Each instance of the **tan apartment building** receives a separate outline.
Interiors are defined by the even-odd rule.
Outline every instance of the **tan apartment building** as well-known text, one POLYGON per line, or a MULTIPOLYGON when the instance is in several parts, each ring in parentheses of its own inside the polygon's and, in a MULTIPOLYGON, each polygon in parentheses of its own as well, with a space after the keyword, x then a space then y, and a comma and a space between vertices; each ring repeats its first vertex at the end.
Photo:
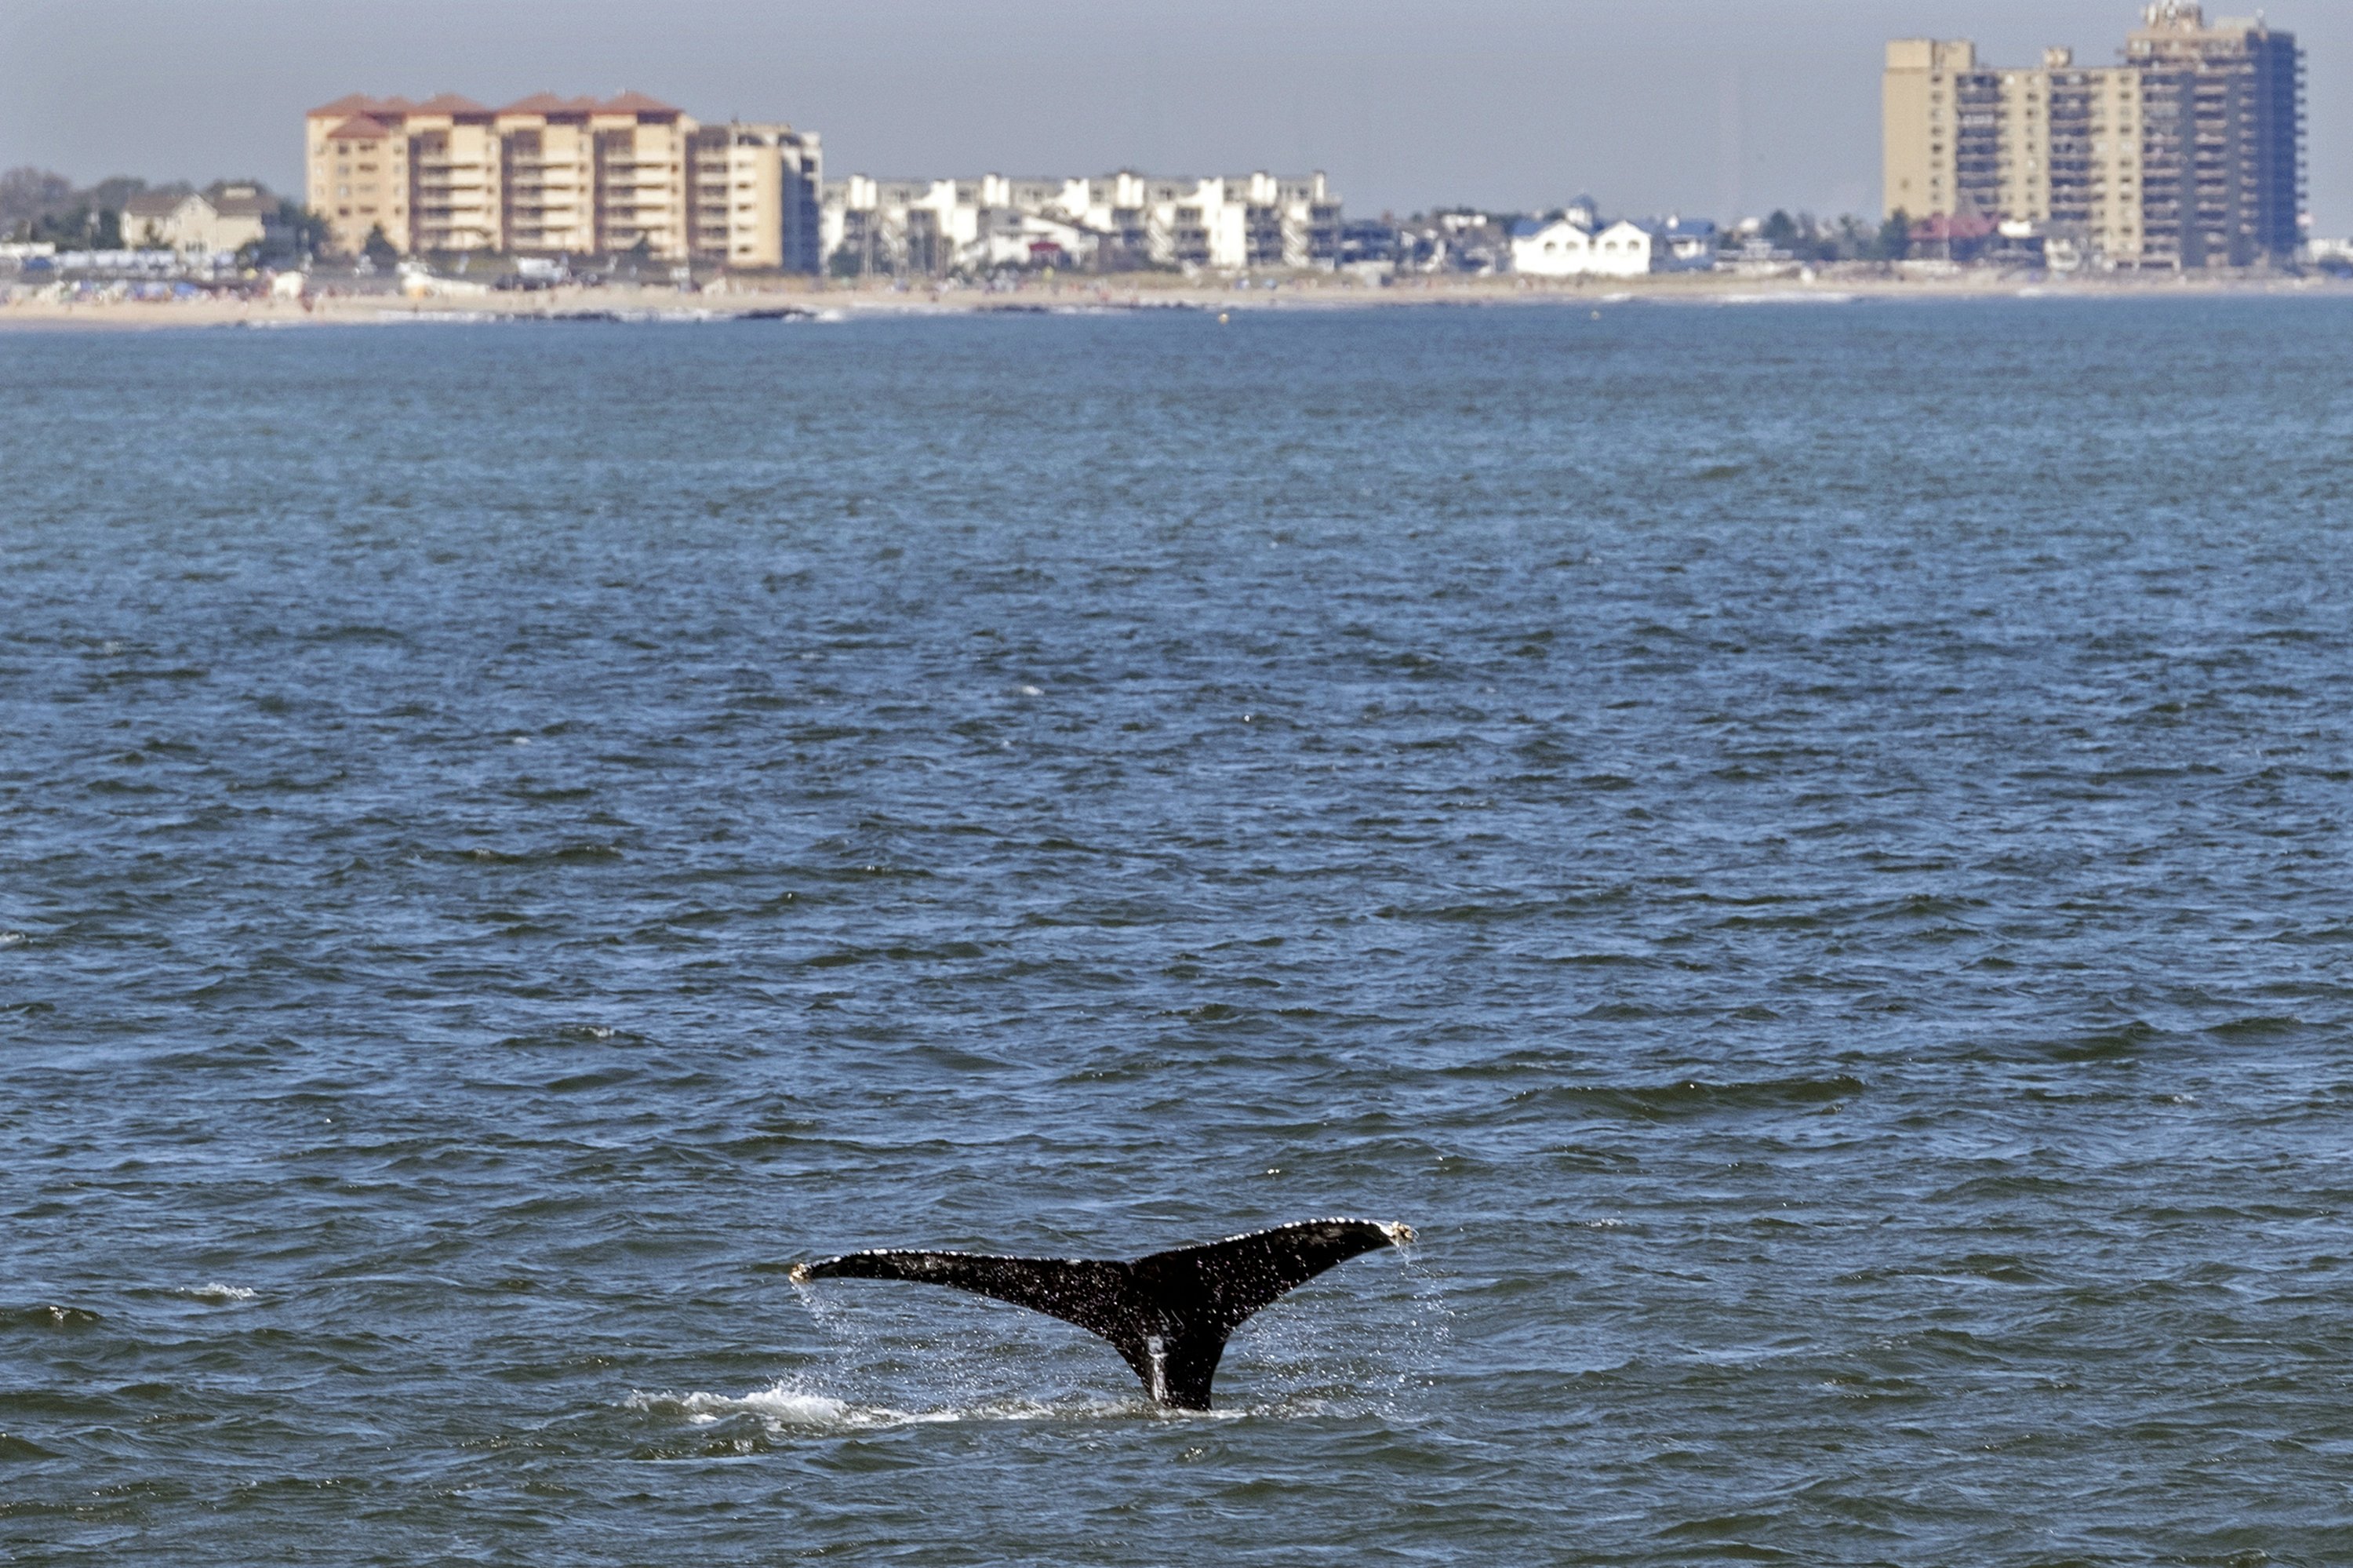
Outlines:
POLYGON ((2301 60, 2293 35, 2273 31, 2261 18, 2206 22, 2201 6, 2185 0, 2162 0, 2147 7, 2118 66, 2083 67, 2067 48, 2048 49, 2039 68, 1995 69, 1983 64, 1968 40, 1898 39, 1888 44, 1883 86, 1883 209, 1919 217, 1967 217, 2024 223, 2117 266, 2174 268, 2285 260, 2300 242, 2301 60))
POLYGON ((309 205, 326 216, 337 249, 356 253, 378 229, 398 253, 614 254, 641 248, 652 258, 750 269, 815 271, 821 157, 818 137, 780 124, 702 125, 680 110, 638 93, 605 101, 537 95, 497 110, 451 94, 419 102, 353 95, 313 111, 305 118, 309 205))
POLYGON ((1889 43, 1884 80, 1884 211, 1919 217, 1965 217, 2020 221, 2048 228, 2120 264, 2138 265, 2144 254, 2138 193, 2139 91, 2137 73, 2125 67, 2079 68, 2067 48, 2048 49, 2040 68, 1999 69, 1983 67, 1973 44, 1963 40, 1899 40, 1889 43))
POLYGON ((815 273, 820 263, 821 178, 817 139, 782 123, 733 122, 698 126, 688 132, 689 242, 695 258, 742 269, 815 273))

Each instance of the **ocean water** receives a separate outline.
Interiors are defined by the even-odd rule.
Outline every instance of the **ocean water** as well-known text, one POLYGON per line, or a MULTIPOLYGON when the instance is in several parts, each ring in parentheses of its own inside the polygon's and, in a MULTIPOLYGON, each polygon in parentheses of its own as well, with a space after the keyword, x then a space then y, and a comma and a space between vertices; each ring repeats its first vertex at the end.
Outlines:
POLYGON ((0 1553, 20 1563, 495 1563, 2330 1564, 2353 1561, 2353 303, 2296 299, 1099 316, 694 326, 529 324, 0 339, 0 1553), (1233 1345, 1211 1416, 1157 1414, 1108 1349, 1051 1320, 918 1287, 790 1284, 790 1261, 869 1245, 1122 1256, 1330 1213, 1414 1224, 1414 1249, 1353 1261, 1268 1312, 1233 1345))

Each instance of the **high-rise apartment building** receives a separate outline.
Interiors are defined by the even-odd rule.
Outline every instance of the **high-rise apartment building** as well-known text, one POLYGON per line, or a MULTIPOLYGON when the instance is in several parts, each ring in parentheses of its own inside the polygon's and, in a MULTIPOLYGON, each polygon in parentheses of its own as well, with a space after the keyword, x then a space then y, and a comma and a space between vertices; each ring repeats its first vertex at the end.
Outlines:
POLYGON ((2127 39, 2126 67, 2141 73, 2146 111, 2143 185, 2147 230, 2156 248, 2178 253, 2183 266, 2242 265, 2294 255, 2303 242, 2302 58, 2293 35, 2273 31, 2260 17, 2204 26, 2199 6, 2172 0, 2150 6, 2146 26, 2127 39))
POLYGON ((1883 81, 1885 209, 1915 217, 2025 221, 2121 266, 2161 268, 2247 265, 2293 257, 2301 241, 2302 59, 2293 34, 2274 31, 2261 17, 2207 23, 2200 5, 2179 0, 2148 5, 2117 66, 2082 67, 2067 48, 2050 49, 2037 69, 1989 69, 1967 40, 1891 41, 1883 81))
POLYGON ((450 94, 420 102, 353 96, 313 111, 305 119, 309 206, 326 216, 338 248, 357 252, 377 230, 400 253, 610 254, 640 248, 656 259, 805 272, 818 270, 821 155, 818 136, 779 124, 701 124, 674 107, 632 92, 607 101, 540 94, 498 110, 450 94))

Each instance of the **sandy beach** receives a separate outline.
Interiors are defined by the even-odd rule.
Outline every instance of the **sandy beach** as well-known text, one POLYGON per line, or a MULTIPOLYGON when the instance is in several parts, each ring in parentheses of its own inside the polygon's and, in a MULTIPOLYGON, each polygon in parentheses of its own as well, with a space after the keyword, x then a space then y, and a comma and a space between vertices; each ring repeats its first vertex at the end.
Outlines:
POLYGON ((2151 299, 2235 295, 2353 294, 2353 283, 2324 278, 2163 277, 2047 278, 2026 274, 1967 272, 1940 278, 1825 275, 1812 279, 1691 273, 1565 282, 1513 278, 1408 278, 1382 286, 1332 276, 1221 284, 1158 276, 1034 281, 1015 291, 808 281, 687 291, 670 287, 574 286, 531 293, 447 294, 417 299, 327 287, 305 301, 208 295, 182 300, 48 300, 24 296, 0 302, 0 330, 141 330, 601 319, 686 322, 735 318, 835 320, 869 316, 1177 308, 1221 313, 1404 307, 1841 302, 1861 300, 2049 298, 2151 299))

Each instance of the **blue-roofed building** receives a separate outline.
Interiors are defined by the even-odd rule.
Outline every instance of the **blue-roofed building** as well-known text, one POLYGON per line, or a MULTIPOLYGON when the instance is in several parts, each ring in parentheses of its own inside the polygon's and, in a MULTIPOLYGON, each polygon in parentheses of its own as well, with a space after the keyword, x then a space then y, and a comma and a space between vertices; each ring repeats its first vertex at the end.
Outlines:
POLYGON ((1653 235, 1655 270, 1664 271, 1713 270, 1722 238, 1717 226, 1714 222, 1672 217, 1643 226, 1653 235))

